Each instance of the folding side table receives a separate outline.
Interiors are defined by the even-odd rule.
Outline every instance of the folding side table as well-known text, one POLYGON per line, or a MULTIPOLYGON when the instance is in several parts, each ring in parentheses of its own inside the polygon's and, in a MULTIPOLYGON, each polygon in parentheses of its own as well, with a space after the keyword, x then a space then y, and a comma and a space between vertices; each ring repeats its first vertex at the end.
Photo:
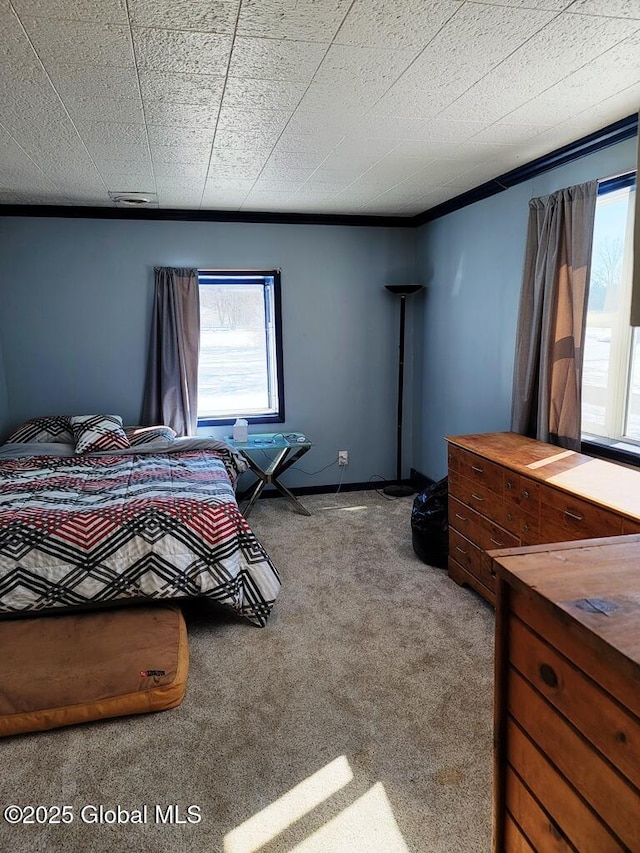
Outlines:
POLYGON ((250 434, 246 442, 237 442, 230 438, 226 439, 229 444, 240 452, 251 470, 258 478, 242 514, 247 517, 266 485, 271 484, 285 497, 291 502, 296 510, 307 516, 311 514, 288 488, 280 482, 279 477, 314 446, 305 436, 297 433, 273 433, 271 434, 250 434), (273 457, 266 456, 268 464, 256 461, 256 457, 263 457, 270 451, 276 451, 273 457))

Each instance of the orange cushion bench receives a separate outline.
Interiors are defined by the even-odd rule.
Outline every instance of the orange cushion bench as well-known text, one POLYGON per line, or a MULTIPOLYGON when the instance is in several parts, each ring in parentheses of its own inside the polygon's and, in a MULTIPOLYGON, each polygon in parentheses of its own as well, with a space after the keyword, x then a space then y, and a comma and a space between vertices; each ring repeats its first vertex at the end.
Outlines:
POLYGON ((173 606, 158 605, 0 621, 0 736, 44 730, 110 717, 166 710, 180 705, 185 693, 189 662, 186 626, 180 608, 173 606))

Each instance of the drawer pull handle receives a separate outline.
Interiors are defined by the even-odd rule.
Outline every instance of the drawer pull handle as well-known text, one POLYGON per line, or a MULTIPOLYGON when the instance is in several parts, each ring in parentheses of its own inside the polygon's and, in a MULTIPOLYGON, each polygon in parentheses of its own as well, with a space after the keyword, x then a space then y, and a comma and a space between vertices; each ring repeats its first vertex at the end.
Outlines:
POLYGON ((511 513, 507 513, 507 515, 506 517, 508 521, 512 521, 513 519, 513 517, 511 513))
POLYGON ((480 474, 484 474, 484 470, 482 468, 472 465, 471 468, 475 473, 480 474))
POLYGON ((585 519, 582 515, 572 512, 569 510, 565 510, 565 515, 570 518, 577 521, 581 521, 585 519))
POLYGON ((493 538, 490 538, 490 541, 494 544, 499 547, 504 547, 504 544, 493 538))
POLYGON ((528 499, 530 496, 528 491, 524 489, 523 494, 524 499, 528 499))
POLYGON ((530 529, 528 524, 524 524, 522 529, 524 533, 525 532, 528 532, 529 530, 530 529))
POLYGON ((463 521, 467 521, 468 519, 462 515, 456 512, 455 514, 456 518, 463 521))
POLYGON ((473 499, 479 502, 483 502, 484 500, 484 498, 473 493, 472 492, 471 496, 473 499))
POLYGON ((550 665, 544 663, 539 666, 539 673, 542 680, 548 687, 555 688, 558 684, 558 679, 556 673, 550 665))
POLYGON ((506 487, 508 490, 512 490, 514 488, 513 484, 509 479, 506 483, 506 487))
POLYGON ((463 554, 467 555, 467 550, 459 546, 456 546, 456 550, 463 554))

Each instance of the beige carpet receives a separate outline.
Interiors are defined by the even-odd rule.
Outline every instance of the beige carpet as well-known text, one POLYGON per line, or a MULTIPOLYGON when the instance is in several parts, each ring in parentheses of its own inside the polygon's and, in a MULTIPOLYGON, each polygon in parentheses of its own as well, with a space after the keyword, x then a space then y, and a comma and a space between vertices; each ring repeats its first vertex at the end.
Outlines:
POLYGON ((0 852, 43 851, 106 851, 259 853, 402 853, 487 853, 490 843, 493 611, 471 591, 457 587, 442 570, 427 567, 412 553, 410 527, 411 499, 391 500, 373 491, 304 498, 312 517, 298 516, 282 498, 260 501, 249 520, 281 571, 283 591, 267 627, 261 630, 205 605, 188 609, 191 666, 186 699, 177 710, 7 739, 1 743, 0 801, 4 804, 71 805, 74 821, 66 825, 9 826, 0 817, 0 852), (145 824, 82 823, 100 807, 147 811, 145 824), (173 817, 188 821, 188 806, 199 806, 201 823, 157 823, 154 805, 167 817, 169 804, 180 807, 173 817))

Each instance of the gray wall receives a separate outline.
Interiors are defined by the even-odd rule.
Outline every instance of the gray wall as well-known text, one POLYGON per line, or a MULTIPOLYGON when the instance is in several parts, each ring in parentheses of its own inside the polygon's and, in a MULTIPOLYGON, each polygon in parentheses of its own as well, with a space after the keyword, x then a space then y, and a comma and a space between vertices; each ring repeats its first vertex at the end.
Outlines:
MULTIPOLYGON (((350 451, 350 463, 344 474, 344 483, 366 481, 374 474, 392 478, 394 469, 397 350, 397 316, 395 303, 382 285, 415 279, 415 230, 335 226, 66 219, 8 217, 0 220, 0 339, 3 343, 10 427, 37 414, 108 412, 120 413, 128 423, 139 421, 153 296, 153 266, 158 265, 234 268, 282 268, 282 287, 286 421, 281 429, 303 431, 317 444, 300 465, 312 472, 336 460, 339 448, 350 451)), ((335 467, 311 477, 291 470, 287 481, 294 485, 318 485, 338 482, 340 471, 335 467)), ((229 434, 228 428, 208 431, 218 435, 229 434)), ((3 399, 0 381, 0 413, 3 399)))
MULTIPOLYGON (((4 435, 8 427, 9 419, 9 410, 4 365, 3 352, 1 338, 0 341, 0 436, 4 435)), ((0 306, 2 304, 0 300, 0 306)))
POLYGON ((421 321, 416 320, 417 337, 415 347, 413 450, 412 461, 414 467, 437 480, 446 473, 446 435, 509 430, 513 366, 519 298, 522 279, 529 199, 551 193, 557 189, 596 178, 605 178, 635 168, 636 141, 632 139, 554 170, 483 201, 426 224, 417 233, 418 275, 428 287, 421 321))

